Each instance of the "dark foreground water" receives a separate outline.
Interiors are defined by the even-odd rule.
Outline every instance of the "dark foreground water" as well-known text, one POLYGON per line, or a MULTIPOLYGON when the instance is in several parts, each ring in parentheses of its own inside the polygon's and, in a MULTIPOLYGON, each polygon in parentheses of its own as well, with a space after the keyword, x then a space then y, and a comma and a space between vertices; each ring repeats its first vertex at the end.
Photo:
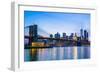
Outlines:
POLYGON ((63 59, 70 60, 74 59, 72 60, 77 59, 89 59, 90 57, 90 47, 88 46, 83 46, 79 47, 75 46, 76 47, 60 47, 46 48, 37 48, 33 49, 35 48, 29 49, 24 49, 24 61, 44 61, 48 60, 46 61, 51 60, 65 60, 63 59))

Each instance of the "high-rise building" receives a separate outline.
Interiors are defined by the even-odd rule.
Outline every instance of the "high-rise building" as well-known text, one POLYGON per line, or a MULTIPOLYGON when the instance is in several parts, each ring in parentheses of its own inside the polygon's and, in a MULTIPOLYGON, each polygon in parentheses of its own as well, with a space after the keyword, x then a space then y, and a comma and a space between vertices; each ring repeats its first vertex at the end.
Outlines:
POLYGON ((87 33, 87 41, 88 39, 88 31, 87 33))
POLYGON ((60 38, 60 33, 57 32, 55 35, 55 38, 60 38))
POLYGON ((76 40, 77 42, 77 35, 76 32, 73 38, 73 40, 76 40))
POLYGON ((66 37, 67 41, 69 37, 67 34, 66 37))
POLYGON ((74 34, 75 33, 71 33, 71 36, 70 34, 69 39, 71 39, 72 41, 74 34))
POLYGON ((63 33, 63 38, 66 38, 66 33, 63 33))
POLYGON ((80 29, 80 35, 82 41, 83 38, 83 29, 80 29))
POLYGON ((88 34, 87 30, 84 30, 84 39, 87 40, 88 38, 88 34))

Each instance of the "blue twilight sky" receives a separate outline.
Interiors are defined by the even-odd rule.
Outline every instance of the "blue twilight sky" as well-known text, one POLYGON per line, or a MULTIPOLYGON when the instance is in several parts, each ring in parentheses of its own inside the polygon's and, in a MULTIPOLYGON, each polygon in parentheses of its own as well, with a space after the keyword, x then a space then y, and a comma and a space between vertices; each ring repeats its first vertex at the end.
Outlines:
POLYGON ((82 29, 80 28, 85 29, 90 33, 90 14, 84 13, 63 13, 59 12, 61 13, 57 12, 45 12, 37 11, 39 12, 35 11, 24 11, 24 21, 25 27, 30 25, 37 24, 39 27, 40 28, 44 30, 45 31, 50 34, 54 34, 58 32, 62 35, 63 31, 64 32, 68 35, 70 35, 72 33, 77 33, 79 36, 80 32, 80 29, 82 29))

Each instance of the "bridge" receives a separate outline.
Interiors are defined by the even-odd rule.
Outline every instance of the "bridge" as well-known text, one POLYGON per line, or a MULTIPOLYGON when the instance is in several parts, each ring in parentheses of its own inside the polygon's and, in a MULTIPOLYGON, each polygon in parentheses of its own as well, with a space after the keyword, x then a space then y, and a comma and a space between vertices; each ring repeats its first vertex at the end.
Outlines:
MULTIPOLYGON (((35 24, 33 25, 32 25, 24 27, 24 32, 25 30, 24 37, 26 39, 28 39, 28 45, 27 43, 28 47, 39 47, 39 46, 39 44, 44 43, 44 46, 40 46, 40 47, 44 47, 43 48, 45 47, 56 46, 62 46, 73 45, 77 45, 78 42, 78 45, 82 45, 81 44, 79 40, 68 39, 64 38, 60 38, 50 37, 50 34, 44 30, 39 27, 39 26, 35 24), (34 44, 35 43, 38 42, 42 42, 34 45, 38 45, 38 46, 33 46, 32 43, 34 44)), ((87 44, 87 42, 83 42, 85 41, 82 42, 87 44)), ((89 43, 88 42, 88 44, 89 44, 89 43)))

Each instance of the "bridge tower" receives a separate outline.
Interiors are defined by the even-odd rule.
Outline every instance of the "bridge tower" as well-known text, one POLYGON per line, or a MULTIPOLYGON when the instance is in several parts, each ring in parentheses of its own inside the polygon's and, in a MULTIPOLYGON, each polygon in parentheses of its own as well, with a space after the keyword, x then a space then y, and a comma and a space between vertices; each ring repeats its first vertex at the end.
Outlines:
POLYGON ((37 27, 38 29, 37 25, 33 25, 29 26, 29 45, 33 44, 31 43, 33 42, 37 42, 38 40, 38 38, 37 27))

